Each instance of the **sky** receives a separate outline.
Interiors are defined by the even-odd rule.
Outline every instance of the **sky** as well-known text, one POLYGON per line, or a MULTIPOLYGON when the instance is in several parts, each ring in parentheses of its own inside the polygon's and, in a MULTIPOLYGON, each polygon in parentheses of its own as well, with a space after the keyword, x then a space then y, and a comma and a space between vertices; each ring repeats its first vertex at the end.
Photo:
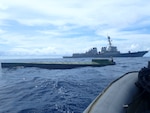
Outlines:
POLYGON ((34 57, 38 56, 53 57, 70 55, 73 53, 81 53, 87 51, 91 48, 96 47, 100 51, 101 47, 108 46, 107 36, 110 35, 113 45, 118 47, 119 52, 126 52, 130 51, 132 52, 146 50, 150 50, 150 0, 0 0, 0 56, 20 56, 18 57, 30 56, 34 57))

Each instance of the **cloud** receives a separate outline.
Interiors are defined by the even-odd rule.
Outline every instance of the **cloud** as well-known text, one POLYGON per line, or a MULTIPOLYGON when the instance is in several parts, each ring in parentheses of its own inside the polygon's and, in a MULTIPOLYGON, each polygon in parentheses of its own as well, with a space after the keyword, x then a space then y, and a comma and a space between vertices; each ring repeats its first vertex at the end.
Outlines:
POLYGON ((121 48, 120 51, 126 51, 131 50, 135 51, 141 49, 139 50, 144 50, 149 48, 150 39, 148 41, 149 34, 150 22, 149 20, 150 16, 149 12, 150 8, 150 1, 146 0, 145 1, 137 0, 128 1, 130 0, 123 1, 117 0, 108 0, 110 1, 102 0, 99 1, 95 0, 62 0, 56 0, 58 1, 50 0, 14 0, 13 1, 7 0, 1 0, 0 7, 0 35, 1 33, 0 41, 2 48, 8 48, 4 51, 9 51, 6 53, 17 54, 15 53, 24 54, 70 54, 73 52, 82 52, 94 46, 99 47, 107 45, 107 40, 106 36, 109 35, 112 37, 114 44, 121 48))
POLYGON ((73 23, 76 25, 84 26, 88 26, 92 27, 102 25, 107 25, 107 27, 122 27, 120 28, 130 25, 128 24, 133 24, 137 21, 143 17, 143 15, 149 15, 148 11, 149 7, 148 1, 146 2, 142 2, 138 0, 128 1, 111 0, 109 1, 102 0, 100 1, 95 0, 91 1, 89 0, 85 2, 85 0, 81 1, 78 0, 74 1, 63 1, 63 2, 59 0, 58 1, 46 0, 43 1, 39 0, 31 0, 30 2, 26 0, 18 1, 20 0, 13 0, 13 2, 6 0, 7 1, 3 1, 5 5, 7 4, 8 9, 7 7, 6 14, 10 14, 12 18, 23 24, 32 25, 37 25, 42 24, 40 25, 46 24, 61 25, 59 26, 64 25, 69 23, 73 23))
POLYGON ((5 33, 5 31, 0 29, 0 34, 1 34, 5 33))

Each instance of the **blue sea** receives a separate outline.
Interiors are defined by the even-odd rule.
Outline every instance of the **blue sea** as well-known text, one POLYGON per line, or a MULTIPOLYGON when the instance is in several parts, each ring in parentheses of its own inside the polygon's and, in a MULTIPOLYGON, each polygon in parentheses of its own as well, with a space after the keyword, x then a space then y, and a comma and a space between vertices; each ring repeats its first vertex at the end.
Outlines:
MULTIPOLYGON (((148 61, 150 61, 150 57, 141 57, 139 58, 114 58, 116 65, 101 67, 86 67, 71 69, 66 69, 62 70, 58 69, 53 70, 47 69, 42 69, 34 67, 30 68, 25 68, 21 67, 15 68, 6 68, 0 69, 0 113, 82 113, 85 109, 100 92, 106 88, 112 81, 126 73, 132 71, 139 71, 142 67, 147 67, 148 61)), ((1 62, 72 62, 76 62, 80 61, 85 62, 92 59, 60 59, 58 58, 54 59, 1 59, 1 62)))

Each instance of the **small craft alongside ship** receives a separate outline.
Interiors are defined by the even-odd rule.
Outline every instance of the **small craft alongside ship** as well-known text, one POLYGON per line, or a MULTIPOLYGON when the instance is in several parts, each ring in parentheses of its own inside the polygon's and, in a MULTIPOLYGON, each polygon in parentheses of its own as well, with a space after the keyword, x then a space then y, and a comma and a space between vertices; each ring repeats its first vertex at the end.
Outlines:
POLYGON ((114 81, 103 91, 99 94, 93 102, 87 107, 83 113, 150 113, 150 62, 149 60, 148 68, 145 67, 143 68, 138 72, 130 72, 125 74, 114 81))
POLYGON ((73 53, 73 55, 71 56, 63 56, 63 58, 85 58, 90 57, 101 58, 105 58, 109 57, 107 58, 114 57, 142 57, 149 51, 145 51, 131 52, 130 51, 127 53, 122 53, 119 51, 118 51, 116 46, 112 46, 111 40, 109 35, 108 37, 109 46, 108 48, 106 47, 102 47, 100 52, 98 52, 96 47, 95 47, 84 53, 73 53))
POLYGON ((30 63, 14 62, 2 62, 1 65, 2 68, 10 68, 25 67, 35 67, 49 69, 69 69, 83 67, 91 66, 92 67, 99 67, 111 65, 115 65, 115 61, 114 63, 113 59, 92 59, 92 61, 90 62, 46 62, 34 63, 30 63))

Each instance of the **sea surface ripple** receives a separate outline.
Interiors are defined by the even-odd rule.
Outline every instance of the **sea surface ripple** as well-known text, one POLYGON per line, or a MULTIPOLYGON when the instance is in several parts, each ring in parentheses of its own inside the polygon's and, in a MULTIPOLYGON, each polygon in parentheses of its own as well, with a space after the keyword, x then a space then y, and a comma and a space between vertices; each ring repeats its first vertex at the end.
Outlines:
MULTIPOLYGON (((16 68, 7 68, 1 69, 0 76, 0 113, 82 113, 84 110, 100 92, 114 80, 120 76, 128 72, 133 71, 138 71, 142 68, 147 66, 147 64, 150 59, 149 57, 144 57, 140 58, 115 58, 116 65, 111 66, 99 67, 87 67, 71 69, 60 70, 58 69, 54 70, 35 68, 37 67, 27 68, 20 67, 16 68)), ((8 62, 12 61, 17 62, 40 62, 59 61, 57 62, 63 61, 67 62, 74 61, 87 61, 92 59, 14 59, 8 60, 4 59, 6 60, 1 60, 1 62, 8 62)))

